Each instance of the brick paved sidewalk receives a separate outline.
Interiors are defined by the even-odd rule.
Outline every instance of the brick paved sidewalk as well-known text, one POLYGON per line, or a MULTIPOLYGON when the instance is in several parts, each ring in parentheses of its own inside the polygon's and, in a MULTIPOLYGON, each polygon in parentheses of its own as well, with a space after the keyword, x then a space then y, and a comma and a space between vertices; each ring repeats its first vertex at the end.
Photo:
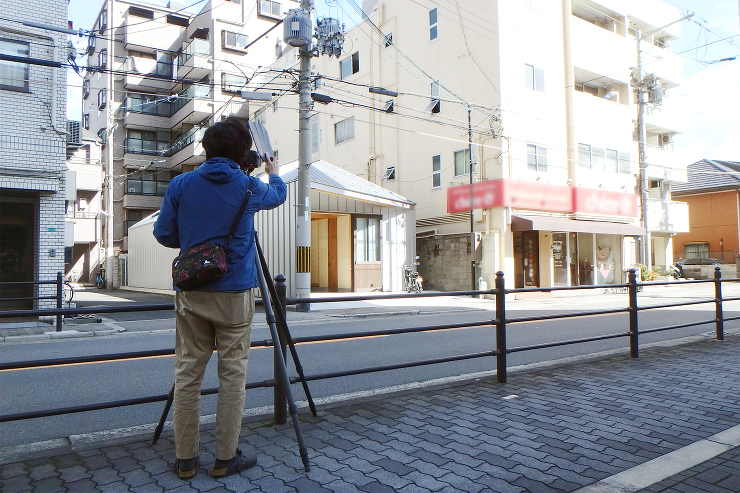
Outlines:
MULTIPOLYGON (((174 459, 171 432, 166 432, 155 447, 150 445, 150 436, 123 440, 115 445, 13 463, 0 466, 1 492, 208 492, 422 492, 571 492, 740 425, 740 336, 732 335, 722 342, 709 339, 681 346, 642 348, 639 360, 624 355, 548 368, 511 373, 505 386, 488 380, 372 398, 366 401, 320 407, 318 419, 301 410, 302 426, 311 464, 310 473, 303 472, 291 423, 273 427, 257 421, 247 422, 243 432, 244 448, 259 455, 258 465, 239 476, 215 480, 206 474, 213 460, 213 431, 209 427, 202 432, 201 468, 193 481, 180 481, 171 470, 174 459)), ((737 448, 673 477, 659 481, 643 491, 702 492, 738 491, 738 452, 737 448)))

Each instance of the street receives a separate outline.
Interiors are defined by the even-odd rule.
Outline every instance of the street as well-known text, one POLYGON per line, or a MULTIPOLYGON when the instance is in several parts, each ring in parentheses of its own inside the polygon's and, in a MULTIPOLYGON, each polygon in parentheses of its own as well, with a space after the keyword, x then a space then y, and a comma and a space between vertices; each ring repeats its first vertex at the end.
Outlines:
MULTIPOLYGON (((173 382, 173 357, 164 357, 2 372, 0 393, 14 397, 0 401, 0 415, 166 394, 173 382)), ((300 344, 296 346, 306 376, 480 352, 495 349, 495 330, 491 325, 480 327, 300 344)), ((298 315, 289 311, 288 319, 293 338, 467 322, 491 321, 494 317, 492 301, 465 298, 447 301, 451 306, 433 306, 441 301, 429 298, 417 301, 419 314, 381 317, 352 317, 346 314, 291 322, 298 315)), ((113 336, 5 344, 0 352, 1 362, 172 348, 174 321, 168 311, 168 318, 115 322, 128 330, 113 336)), ((156 403, 0 424, 3 445, 14 445, 153 423, 159 419, 164 403, 156 403)), ((495 370, 494 358, 479 358, 455 362, 308 382, 312 397, 317 399, 495 370)), ((616 333, 626 333, 629 328, 627 312, 586 318, 573 318, 508 325, 507 346, 511 348, 616 333)), ((507 318, 625 307, 626 295, 600 295, 507 301, 507 318)), ((596 342, 515 353, 508 356, 508 368, 608 350, 620 350, 627 356, 629 344, 626 337, 596 342)), ((714 304, 709 304, 640 312, 640 329, 714 319, 714 304)), ((641 293, 640 306, 685 302, 692 299, 708 298, 710 285, 680 287, 655 294, 641 293)), ((251 351, 247 381, 256 382, 272 379, 272 348, 257 347, 251 351)), ((714 323, 693 327, 642 335, 641 344, 705 333, 714 332, 714 323)), ((272 389, 248 389, 246 408, 251 409, 272 405, 272 389)), ((252 341, 269 340, 269 333, 261 313, 256 313, 252 341)), ((213 357, 204 382, 204 388, 218 387, 213 357)), ((215 411, 215 396, 203 396, 202 415, 209 415, 215 411)), ((726 302, 725 317, 738 316, 740 307, 736 302, 726 302)), ((292 385, 295 401, 305 400, 301 385, 292 385)), ((736 320, 725 324, 728 330, 740 326, 736 320)))

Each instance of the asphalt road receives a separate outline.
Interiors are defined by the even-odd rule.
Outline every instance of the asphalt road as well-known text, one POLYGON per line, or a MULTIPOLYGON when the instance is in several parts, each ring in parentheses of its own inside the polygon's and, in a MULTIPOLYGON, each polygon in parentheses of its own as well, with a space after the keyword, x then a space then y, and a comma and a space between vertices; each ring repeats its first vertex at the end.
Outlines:
MULTIPOLYGON (((0 395, 13 397, 0 400, 0 415, 166 394, 173 382, 173 357, 166 357, 1 372, 0 395)), ((477 353, 495 349, 495 328, 489 326, 433 331, 388 336, 384 335, 296 345, 306 377, 340 371, 477 353)), ((116 322, 128 331, 114 336, 6 344, 0 350, 0 361, 23 361, 80 355, 172 348, 174 323, 171 312, 153 312, 163 318, 116 322)), ((159 419, 163 404, 156 403, 5 423, 0 423, 0 445, 13 445, 152 423, 159 419)), ((294 321, 288 316, 294 338, 322 336, 405 327, 425 327, 444 324, 490 321, 495 312, 483 309, 425 306, 419 315, 372 318, 341 318, 328 316, 294 321)), ((314 399, 494 370, 496 359, 488 357, 338 378, 309 381, 309 386, 314 399)), ((627 333, 628 314, 620 313, 581 318, 567 318, 509 325, 506 344, 511 348, 617 333, 627 333)), ((507 318, 529 317, 586 310, 601 310, 626 307, 625 297, 609 295, 513 301, 507 304, 507 318)), ((616 349, 628 354, 627 337, 596 342, 513 353, 508 356, 509 367, 616 349)), ((714 319, 714 304, 639 312, 640 329, 714 319)), ((254 348, 250 354, 248 383, 272 379, 272 348, 254 348)), ((706 297, 711 293, 693 289, 688 292, 640 296, 640 306, 683 302, 706 297)), ((712 324, 642 335, 639 342, 647 343, 714 331, 712 324)), ((272 389, 262 388, 247 391, 247 409, 272 405, 272 389)), ((257 313, 252 341, 269 340, 269 331, 257 313)), ((204 388, 218 387, 213 358, 204 382, 204 388)), ((214 413, 216 396, 204 396, 202 414, 214 413)), ((740 316, 740 302, 726 303, 725 317, 740 316)), ((300 385, 293 385, 292 390, 296 401, 305 399, 300 385)), ((740 327, 740 321, 726 323, 727 328, 740 327)))

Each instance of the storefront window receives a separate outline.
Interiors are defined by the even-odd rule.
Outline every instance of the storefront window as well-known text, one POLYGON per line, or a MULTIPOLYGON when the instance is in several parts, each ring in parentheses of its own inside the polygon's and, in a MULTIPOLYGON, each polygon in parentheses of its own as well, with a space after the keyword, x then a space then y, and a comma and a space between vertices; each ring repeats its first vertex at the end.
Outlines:
POLYGON ((578 257, 579 285, 594 285, 594 279, 593 274, 594 265, 593 261, 594 257, 593 234, 589 233, 577 233, 578 257))
POLYGON ((554 286, 566 286, 568 281, 567 276, 567 233, 552 233, 552 248, 554 277, 554 286))
POLYGON ((596 283, 600 285, 621 283, 620 275, 621 269, 621 260, 620 237, 615 235, 596 234, 595 266, 596 283))

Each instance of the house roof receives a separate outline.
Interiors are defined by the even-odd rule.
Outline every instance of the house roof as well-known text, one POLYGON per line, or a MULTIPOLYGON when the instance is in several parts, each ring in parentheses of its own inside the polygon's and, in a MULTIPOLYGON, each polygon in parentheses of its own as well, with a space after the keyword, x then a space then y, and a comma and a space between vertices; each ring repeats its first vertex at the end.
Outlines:
MULTIPOLYGON (((310 164, 311 182, 311 188, 317 191, 344 196, 358 200, 384 205, 407 208, 415 205, 415 203, 398 194, 393 192, 322 160, 318 160, 310 164)), ((286 183, 298 180, 298 160, 280 166, 280 175, 286 183)))
POLYGON ((698 192, 717 191, 732 189, 740 189, 740 162, 721 161, 715 160, 704 159, 688 166, 688 182, 671 185, 671 190, 674 195, 684 195, 698 192))

